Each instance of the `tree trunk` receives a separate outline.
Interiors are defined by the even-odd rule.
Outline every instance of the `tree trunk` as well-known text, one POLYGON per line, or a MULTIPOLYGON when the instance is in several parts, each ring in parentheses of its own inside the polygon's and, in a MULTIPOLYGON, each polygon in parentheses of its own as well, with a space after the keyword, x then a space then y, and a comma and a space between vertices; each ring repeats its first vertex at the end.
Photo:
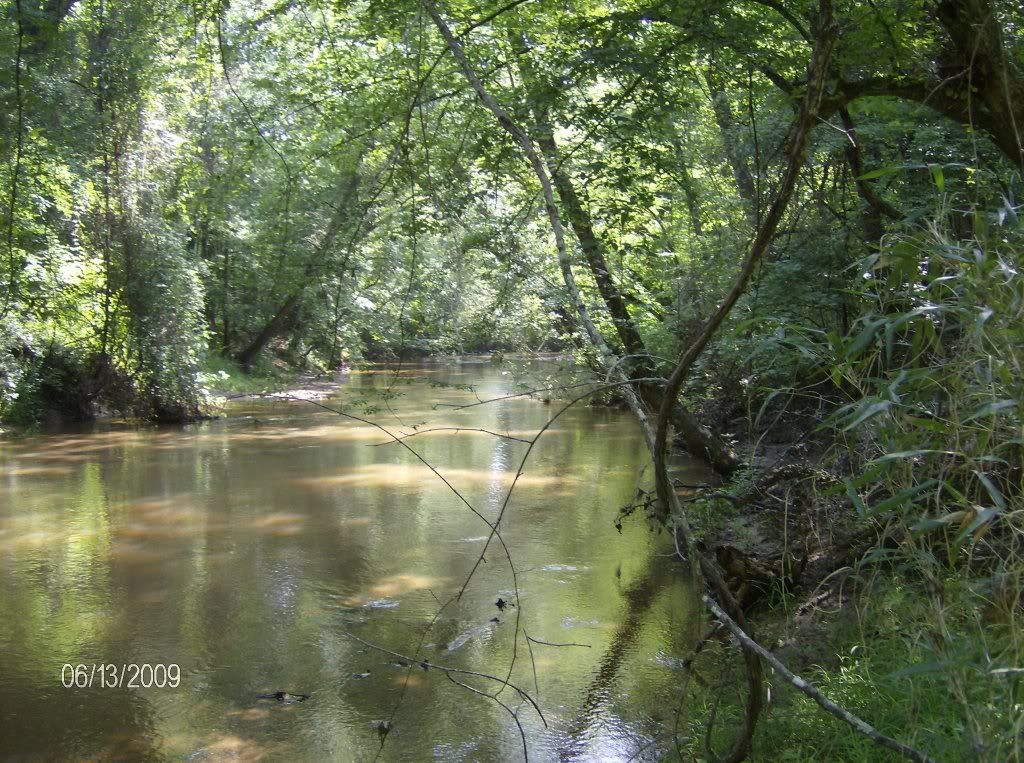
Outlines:
POLYGON ((676 157, 676 163, 680 178, 680 185, 683 191, 693 234, 697 237, 703 236, 703 225, 701 215, 700 200, 683 154, 682 149, 677 137, 673 136, 673 146, 676 157))
POLYGON ((560 165, 557 147, 551 127, 542 114, 536 114, 538 144, 545 156, 552 180, 571 227, 579 242, 590 271, 611 317, 618 337, 627 355, 634 356, 633 360, 642 360, 647 354, 641 337, 629 312, 621 291, 612 277, 602 245, 594 229, 592 218, 582 203, 565 168, 560 165))
POLYGON ((807 151, 810 135, 817 117, 836 33, 836 29, 831 19, 831 6, 828 0, 822 0, 821 28, 810 67, 807 94, 800 111, 792 126, 786 143, 787 165, 776 196, 763 223, 759 228, 732 287, 719 307, 706 323, 694 341, 682 354, 668 381, 655 436, 654 459, 659 507, 664 521, 671 505, 670 494, 675 495, 669 477, 666 459, 668 451, 668 406, 683 386, 694 363, 712 339, 744 291, 757 265, 768 249, 788 206, 807 151))
POLYGON ((274 315, 246 348, 237 355, 238 362, 245 368, 249 368, 254 360, 263 350, 272 339, 284 333, 291 328, 299 302, 304 292, 304 285, 290 295, 274 315))
POLYGON ((711 97, 712 107, 721 136, 726 155, 733 172, 738 192, 741 198, 748 202, 751 220, 756 218, 757 195, 755 182, 736 136, 736 122, 725 89, 709 69, 704 75, 711 97))
MULTIPOLYGON (((617 334, 628 357, 625 367, 630 378, 639 379, 656 375, 656 369, 621 294, 610 273, 601 240, 596 233, 589 213, 582 203, 565 168, 560 162, 551 127, 546 121, 538 116, 538 143, 546 157, 554 186, 565 209, 572 228, 578 239, 598 288, 615 326, 617 334)), ((677 401, 671 410, 671 421, 689 453, 706 461, 720 474, 730 474, 741 465, 735 453, 727 443, 698 421, 696 417, 677 401)), ((656 411, 662 408, 663 395, 660 386, 647 382, 638 384, 638 395, 650 409, 656 411)))
POLYGON ((1016 65, 1006 53, 996 12, 990 0, 941 0, 936 7, 936 13, 952 44, 949 52, 948 72, 942 74, 960 76, 961 72, 966 72, 963 94, 969 124, 976 122, 987 130, 996 144, 1018 168, 1024 169, 1024 143, 1021 132, 1024 128, 1024 79, 1016 65))
MULTIPOLYGON (((280 307, 249 344, 237 354, 236 359, 247 369, 272 339, 292 329, 295 315, 309 283, 320 270, 343 225, 352 218, 352 208, 358 193, 359 183, 358 164, 351 176, 345 181, 341 196, 321 241, 306 262, 299 284, 288 296, 280 307)), ((342 270, 347 262, 347 257, 340 267, 342 270)))
POLYGON ((848 139, 844 148, 847 161, 853 174, 857 192, 865 205, 862 220, 866 242, 872 246, 878 246, 884 232, 882 218, 887 217, 894 220, 902 219, 902 214, 877 194, 869 180, 860 179, 865 172, 855 125, 846 106, 839 109, 842 124, 848 139))

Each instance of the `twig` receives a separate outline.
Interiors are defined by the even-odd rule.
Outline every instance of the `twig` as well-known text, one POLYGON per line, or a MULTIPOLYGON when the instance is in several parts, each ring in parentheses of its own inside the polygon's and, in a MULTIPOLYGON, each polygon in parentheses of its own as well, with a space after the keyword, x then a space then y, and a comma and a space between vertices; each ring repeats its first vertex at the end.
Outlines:
POLYGON ((539 699, 539 685, 538 678, 534 656, 532 650, 532 648, 528 634, 524 628, 524 635, 526 635, 528 652, 530 657, 535 690, 535 693, 539 699))
POLYGON ((442 672, 473 676, 497 682, 514 690, 535 709, 546 729, 548 723, 538 704, 527 691, 498 676, 494 675, 437 664, 424 660, 420 660, 386 648, 362 638, 348 631, 341 631, 342 634, 370 648, 411 663, 415 663, 427 668, 432 668, 442 672))
POLYGON ((529 756, 527 742, 525 732, 521 723, 516 713, 507 705, 493 695, 488 694, 455 679, 450 673, 446 673, 446 677, 455 684, 475 694, 482 696, 495 702, 503 708, 513 719, 517 726, 521 739, 524 755, 524 760, 529 762, 529 756))
POLYGON ((428 429, 416 431, 412 433, 400 436, 393 436, 393 439, 385 442, 371 444, 370 447, 378 447, 397 443, 416 436, 433 432, 444 431, 469 432, 478 432, 490 435, 499 438, 522 443, 529 443, 529 440, 480 428, 454 427, 436 427, 428 429))
POLYGON ((879 732, 872 726, 824 696, 820 691, 805 680, 792 672, 774 655, 749 637, 724 610, 705 594, 702 601, 736 638, 744 649, 761 657, 789 683, 814 701, 829 714, 843 721, 860 733, 882 746, 899 753, 909 759, 923 763, 931 763, 932 759, 923 753, 879 732))
POLYGON ((559 643, 555 642, 550 642, 527 636, 526 637, 529 642, 555 647, 577 647, 592 648, 592 645, 572 642, 559 643))
MULTIPOLYGON (((451 404, 438 404, 434 407, 448 407, 454 410, 459 410, 521 397, 530 396, 542 392, 565 391, 593 385, 595 382, 583 382, 572 385, 559 385, 543 388, 536 388, 523 392, 491 398, 473 403, 457 405, 451 404)), ((631 382, 652 383, 664 383, 664 379, 660 377, 645 377, 628 380, 631 382)), ((610 384, 607 386, 621 386, 623 381, 610 384)), ((602 391, 605 387, 600 387, 592 392, 602 391)))
MULTIPOLYGON (((569 401, 550 418, 538 431, 529 443, 516 470, 515 476, 505 495, 495 521, 490 525, 491 530, 477 559, 455 598, 460 600, 480 565, 484 562, 486 553, 493 538, 497 535, 512 566, 510 553, 498 534, 498 530, 506 512, 519 479, 523 474, 528 460, 536 444, 542 436, 555 422, 563 414, 579 402, 596 393, 609 388, 623 388, 632 392, 631 385, 638 383, 641 379, 628 379, 618 382, 599 386, 584 393, 569 401)), ((506 678, 510 678, 517 658, 518 651, 518 637, 513 640, 512 656, 506 678)), ((519 634, 522 608, 517 606, 515 617, 515 635, 519 634)), ((516 604, 519 604, 517 583, 515 589, 516 604)), ((516 573, 513 566, 513 580, 516 581, 516 573)))
MULTIPOLYGON (((439 607, 421 634, 419 641, 413 653, 413 660, 405 660, 408 664, 405 673, 405 680, 402 685, 401 691, 387 719, 389 724, 393 722, 399 710, 409 688, 411 675, 413 671, 421 649, 427 636, 433 628, 435 624, 447 607, 456 601, 452 598, 442 604, 430 588, 426 590, 439 605, 439 607)), ((386 734, 381 737, 381 742, 374 759, 374 763, 378 760, 382 752, 387 738, 386 734)))
MULTIPOLYGON (((503 501, 497 517, 491 526, 491 531, 478 558, 460 591, 457 598, 461 599, 476 570, 484 560, 487 550, 492 539, 497 533, 518 481, 524 472, 525 466, 534 447, 540 438, 555 422, 559 417, 577 403, 596 393, 609 389, 626 387, 649 380, 641 379, 629 379, 617 382, 601 385, 584 393, 569 401, 550 418, 530 441, 529 445, 520 462, 513 481, 508 490, 503 501)), ((517 633, 519 611, 517 609, 517 633)))

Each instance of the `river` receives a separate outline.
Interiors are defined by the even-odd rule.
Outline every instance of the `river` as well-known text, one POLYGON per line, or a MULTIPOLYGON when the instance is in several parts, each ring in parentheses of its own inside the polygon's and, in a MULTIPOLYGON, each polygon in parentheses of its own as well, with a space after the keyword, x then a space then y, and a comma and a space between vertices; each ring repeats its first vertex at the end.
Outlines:
MULTIPOLYGON (((110 422, 77 432, 26 437, 0 442, 0 758, 35 760, 514 760, 523 758, 522 727, 531 760, 651 760, 667 752, 682 677, 676 666, 695 639, 697 604, 666 536, 653 534, 638 515, 615 527, 617 512, 650 477, 639 429, 625 412, 579 405, 564 413, 536 443, 500 524, 516 574, 497 539, 483 552, 489 526, 413 454, 375 427, 302 402, 261 399, 234 402, 224 418, 179 428, 144 428, 110 422), (540 713, 511 687, 488 699, 501 685, 485 677, 443 671, 434 664, 506 678, 536 699, 540 713), (452 601, 483 554, 461 600, 452 601), (310 698, 262 698, 280 690, 310 698)), ((538 395, 458 408, 513 392, 558 370, 552 362, 518 364, 456 363, 351 372, 322 403, 376 422, 404 440, 489 522, 497 517, 530 439, 562 405, 538 395)))

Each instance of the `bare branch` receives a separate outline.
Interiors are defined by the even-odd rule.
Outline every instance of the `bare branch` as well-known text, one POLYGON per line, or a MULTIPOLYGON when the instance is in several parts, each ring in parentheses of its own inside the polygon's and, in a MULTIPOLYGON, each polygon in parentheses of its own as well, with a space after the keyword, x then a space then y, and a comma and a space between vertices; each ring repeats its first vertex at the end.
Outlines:
POLYGON ((828 713, 843 721, 860 733, 882 746, 895 751, 907 758, 922 763, 932 763, 932 759, 921 752, 887 736, 882 734, 869 724, 824 696, 819 690, 805 680, 791 671, 769 651, 749 637, 723 609, 709 597, 705 595, 703 601, 719 620, 737 639, 743 648, 761 657, 789 683, 814 701, 828 713))
POLYGON ((446 673, 450 673, 473 676, 493 681, 513 689, 534 708, 546 729, 547 725, 546 719, 538 704, 528 692, 503 678, 489 674, 442 665, 424 660, 420 660, 386 648, 362 638, 348 631, 341 631, 345 636, 379 652, 401 659, 407 662, 418 664, 425 669, 435 669, 446 673))
POLYGON ((515 437, 508 434, 504 434, 481 428, 449 427, 436 427, 423 430, 419 430, 409 434, 398 436, 393 436, 393 439, 385 442, 371 444, 370 447, 378 447, 398 443, 413 437, 434 432, 444 431, 467 432, 477 432, 487 434, 502 439, 523 443, 530 443, 531 441, 526 439, 515 437))
POLYGON ((592 648, 592 646, 588 644, 583 644, 572 642, 559 643, 555 642, 550 642, 534 638, 527 635, 526 637, 528 641, 539 644, 555 647, 577 647, 592 648))
POLYGON ((516 724, 520 735, 524 754, 524 760, 529 762, 529 754, 525 732, 517 715, 510 707, 493 695, 488 694, 455 679, 450 673, 446 673, 446 677, 451 681, 457 685, 468 690, 473 693, 494 701, 504 709, 512 718, 516 724))

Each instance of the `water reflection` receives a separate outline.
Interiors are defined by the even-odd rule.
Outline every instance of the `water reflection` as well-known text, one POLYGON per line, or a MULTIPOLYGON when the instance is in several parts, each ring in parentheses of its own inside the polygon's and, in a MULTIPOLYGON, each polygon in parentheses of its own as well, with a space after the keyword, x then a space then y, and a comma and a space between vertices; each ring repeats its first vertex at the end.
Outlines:
MULTIPOLYGON (((504 675, 516 654, 512 681, 538 690, 549 728, 514 696, 534 760, 624 760, 663 731, 664 706, 674 700, 678 680, 669 657, 685 655, 695 604, 664 544, 638 523, 627 523, 621 535, 611 525, 618 507, 631 499, 642 466, 643 446, 629 417, 610 410, 572 409, 536 447, 506 513, 502 531, 517 570, 518 592, 502 550, 494 543, 461 600, 448 604, 481 554, 488 530, 437 477, 402 446, 385 444, 380 430, 295 403, 239 402, 234 417, 179 429, 126 428, 7 441, 0 452, 0 757, 151 760, 374 759, 380 739, 372 721, 393 718, 381 760, 505 760, 522 754, 517 729, 502 708, 455 685, 441 673, 372 650, 344 635, 347 631, 399 653, 484 673, 504 675), (178 663, 183 678, 179 688, 64 688, 59 681, 62 665, 106 663, 178 663), (280 690, 312 694, 309 701, 288 706, 257 698, 280 690), (551 643, 575 642, 590 648, 532 645, 529 659, 523 633, 551 643), (498 598, 519 607, 498 608, 498 598)), ((484 365, 407 370, 407 375, 474 383, 476 393, 403 382, 385 425, 396 434, 417 434, 407 441, 488 518, 495 517, 518 470, 525 444, 476 431, 423 431, 440 426, 531 437, 553 411, 539 401, 521 397, 467 409, 441 408, 511 391, 511 377, 484 365), (417 431, 399 424, 424 421, 417 431)), ((354 410, 391 381, 385 373, 354 374, 329 404, 354 410)), ((488 682, 468 677, 465 682, 482 691, 488 682)), ((656 759, 660 748, 652 744, 643 755, 656 759)))

